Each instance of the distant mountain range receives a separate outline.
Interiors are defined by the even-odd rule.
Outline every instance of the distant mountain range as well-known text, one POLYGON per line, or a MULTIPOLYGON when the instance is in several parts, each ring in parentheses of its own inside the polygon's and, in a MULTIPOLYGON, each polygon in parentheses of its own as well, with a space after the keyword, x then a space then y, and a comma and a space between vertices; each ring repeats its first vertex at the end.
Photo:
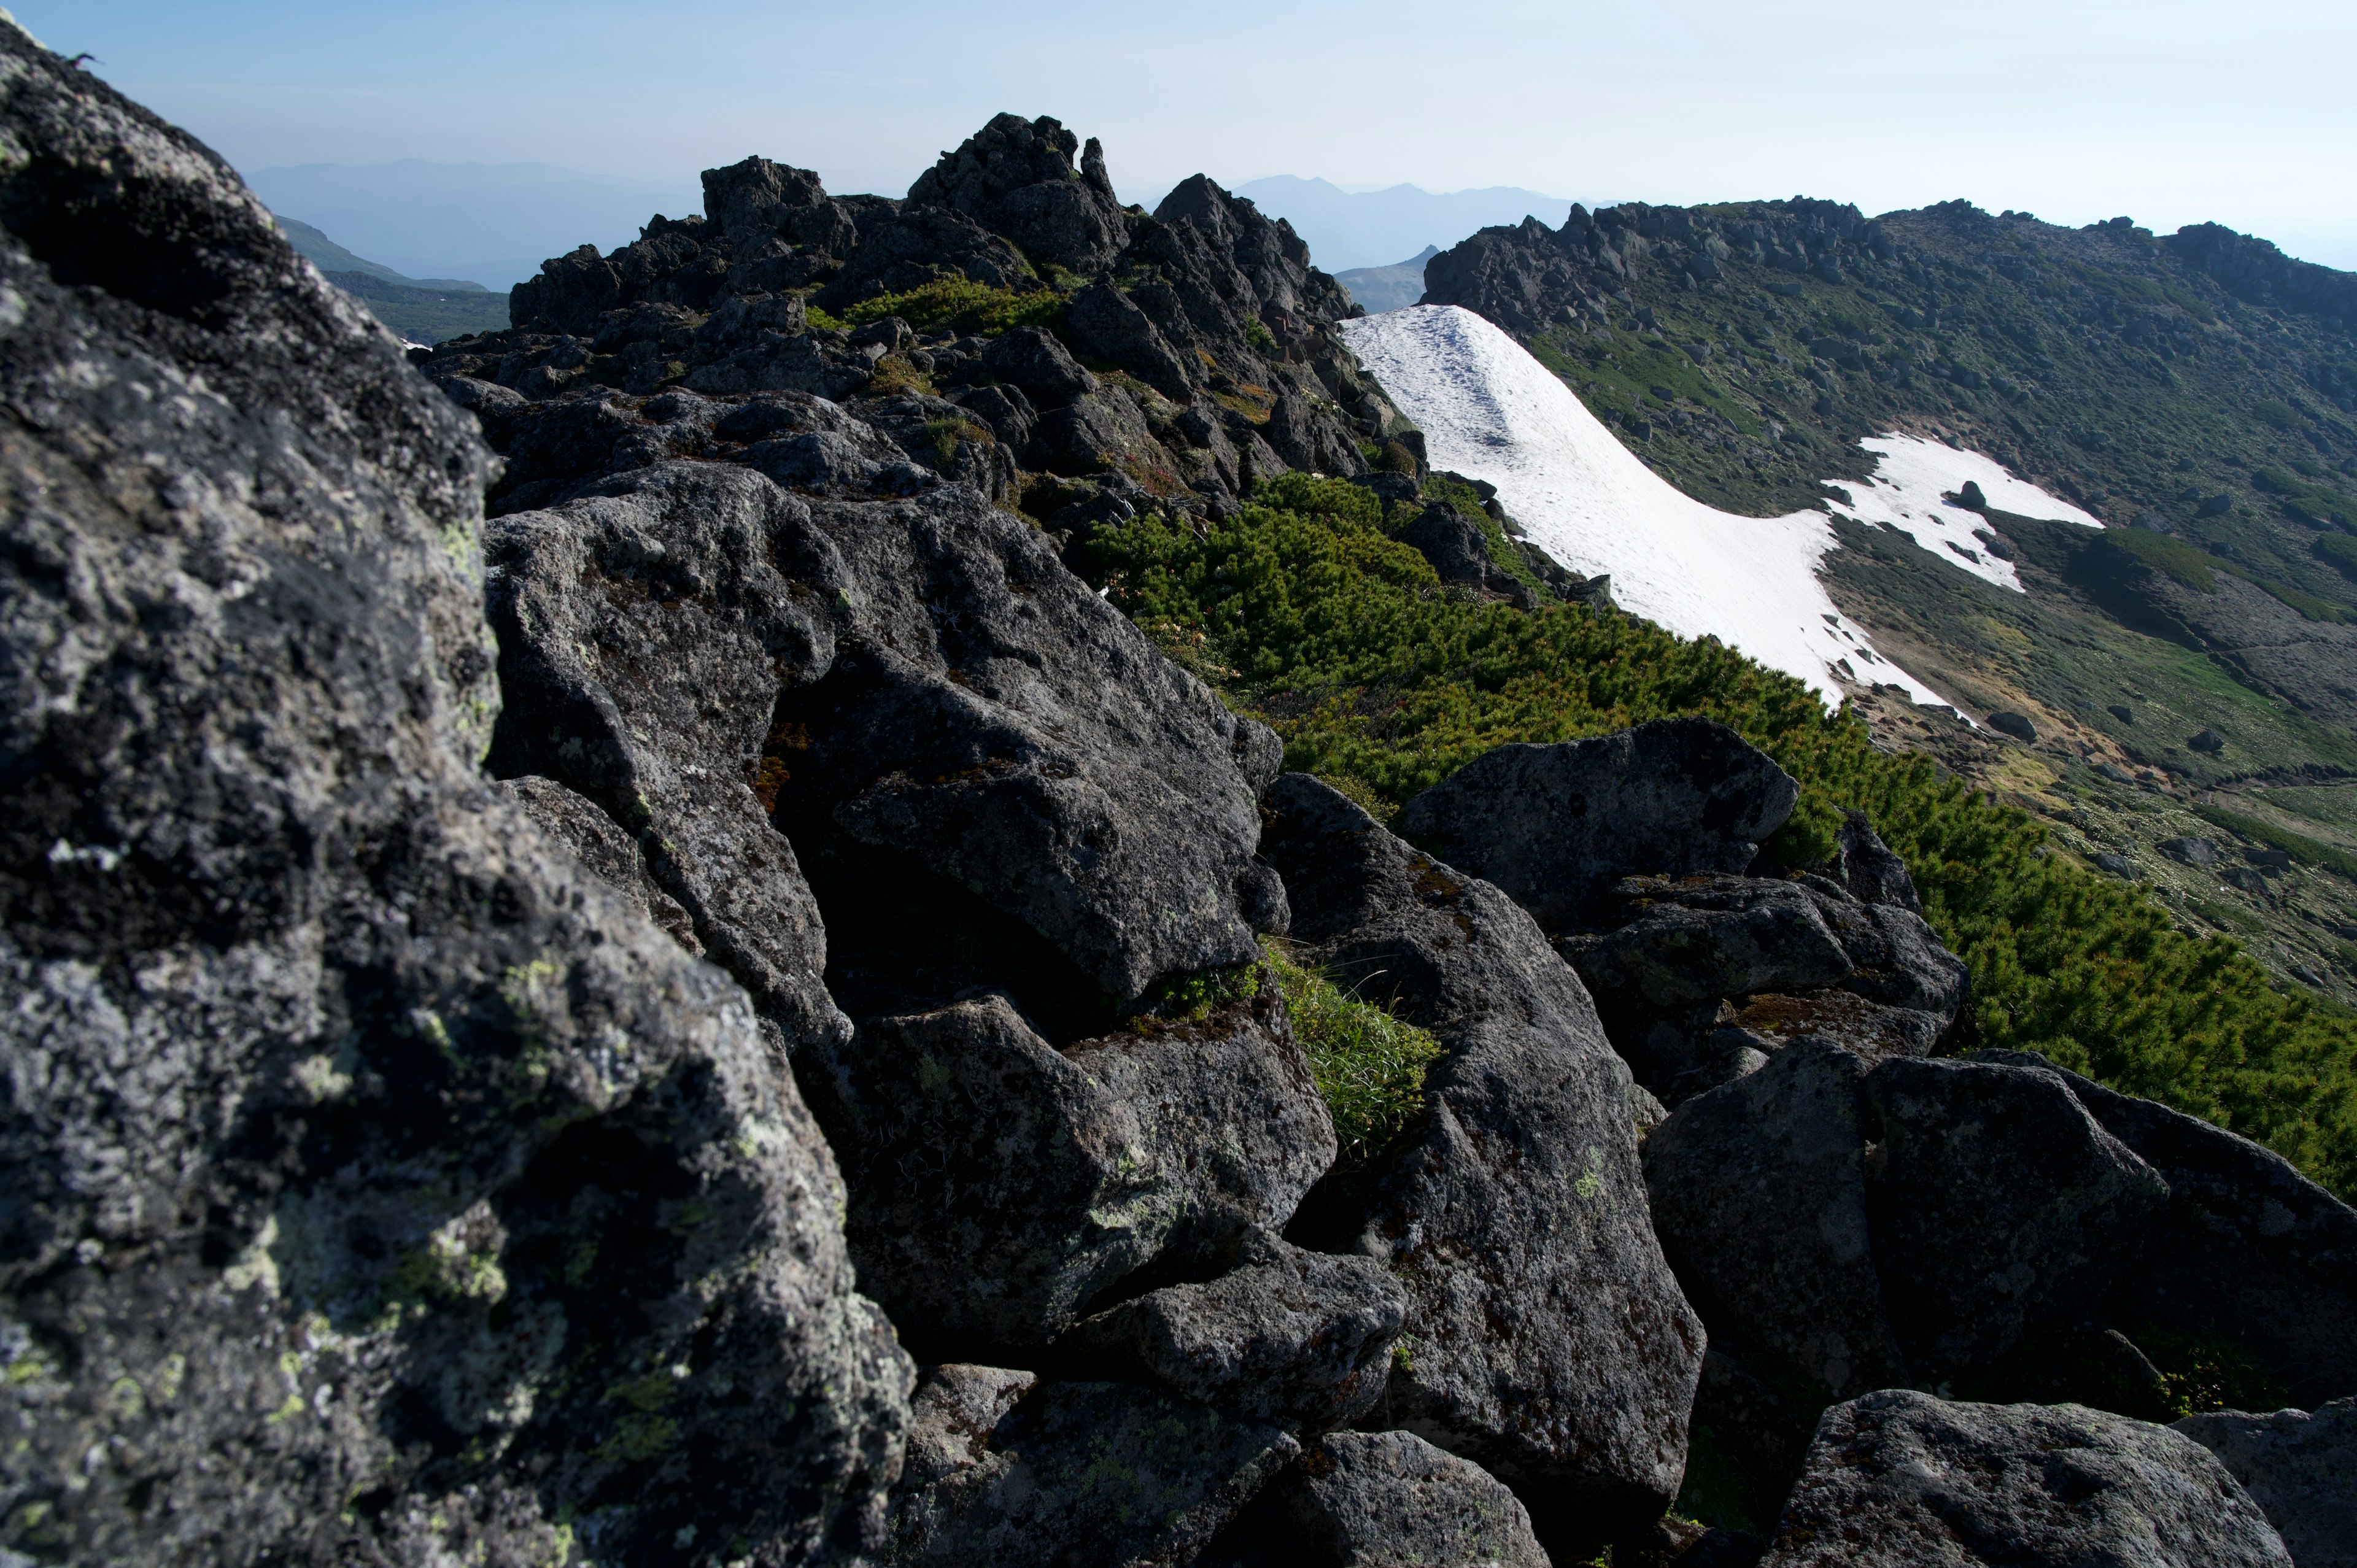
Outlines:
POLYGON ((1371 315, 1394 310, 1417 304, 1425 290, 1425 265, 1440 252, 1437 246, 1428 245, 1421 253, 1389 266, 1350 269, 1335 275, 1359 305, 1371 315))
POLYGON ((446 164, 409 159, 373 165, 317 164, 243 171, 249 183, 273 211, 325 230, 390 272, 429 279, 475 279, 497 292, 535 274, 543 259, 572 251, 587 242, 607 250, 634 239, 651 211, 676 216, 702 211, 701 193, 693 172, 673 182, 630 182, 597 177, 544 164, 446 164))
POLYGON ((1501 187, 1433 194, 1407 183, 1375 191, 1348 192, 1324 179, 1280 176, 1254 180, 1236 188, 1236 194, 1251 199, 1267 216, 1286 219, 1309 246, 1315 263, 1330 273, 1392 266, 1430 246, 1448 247, 1488 226, 1517 223, 1528 214, 1553 225, 1561 222, 1572 200, 1522 188, 1501 187))

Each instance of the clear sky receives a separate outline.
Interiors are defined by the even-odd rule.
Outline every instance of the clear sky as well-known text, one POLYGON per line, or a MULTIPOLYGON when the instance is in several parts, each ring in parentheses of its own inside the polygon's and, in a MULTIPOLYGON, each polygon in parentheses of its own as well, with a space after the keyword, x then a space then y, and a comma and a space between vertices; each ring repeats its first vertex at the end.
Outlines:
POLYGON ((931 159, 1000 109, 1054 115, 1103 141, 1124 191, 1157 190, 1200 168, 1231 184, 1277 172, 1445 190, 1491 185, 1678 203, 1803 193, 1856 201, 1869 213, 1958 196, 2074 224, 2125 212, 2160 230, 2211 218, 2247 228, 2269 219, 2357 220, 2357 2, 1914 0, 1689 0, 1677 4, 1432 0, 981 3, 596 0, 420 0, 365 5, 304 0, 16 0, 15 15, 51 48, 96 55, 98 74, 204 138, 240 167, 402 158, 543 162, 608 177, 692 184, 694 170, 756 153, 820 170, 831 188, 899 191, 931 159))

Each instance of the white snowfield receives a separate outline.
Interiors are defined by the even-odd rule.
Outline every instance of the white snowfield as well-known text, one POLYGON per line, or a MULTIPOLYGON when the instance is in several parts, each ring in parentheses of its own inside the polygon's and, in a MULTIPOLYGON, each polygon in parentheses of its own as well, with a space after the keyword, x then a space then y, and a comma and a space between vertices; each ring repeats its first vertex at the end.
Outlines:
POLYGON ((1990 509, 2038 519, 2068 522, 2098 529, 2104 526, 2097 518, 2011 475, 1990 457, 1916 436, 1885 435, 1859 443, 1879 457, 1875 474, 1864 483, 1844 480, 1827 482, 1836 493, 1849 497, 1848 504, 1835 504, 1835 511, 1863 522, 1886 524, 1910 534, 1920 546, 1988 581, 2017 592, 2023 591, 2012 564, 1991 555, 1975 532, 1986 526, 1975 512, 1943 502, 1943 495, 1958 492, 1968 479, 1978 484, 1990 509))
MULTIPOLYGON (((1583 575, 1610 574, 1616 603, 1684 637, 1715 636, 1763 663, 1797 677, 1832 702, 1845 685, 1898 684, 1918 703, 1953 703, 1876 650, 1865 631, 1838 611, 1817 575, 1820 561, 1837 541, 1827 515, 1814 510, 1760 520, 1721 512, 1681 493, 1628 451, 1565 384, 1500 328, 1460 306, 1415 306, 1342 323, 1347 342, 1404 413, 1424 429, 1431 465, 1495 484, 1501 503, 1552 557, 1583 575)), ((1939 492, 1977 479, 1993 506, 2027 514, 2093 521, 2011 478, 1988 459, 1907 437, 1871 442, 1892 482, 1852 487, 1855 515, 1904 529, 1964 568, 2018 589, 2008 566, 1988 556, 1970 533, 1977 517, 1940 504, 1939 492), (1948 531, 1978 562, 1943 551, 1948 531)))

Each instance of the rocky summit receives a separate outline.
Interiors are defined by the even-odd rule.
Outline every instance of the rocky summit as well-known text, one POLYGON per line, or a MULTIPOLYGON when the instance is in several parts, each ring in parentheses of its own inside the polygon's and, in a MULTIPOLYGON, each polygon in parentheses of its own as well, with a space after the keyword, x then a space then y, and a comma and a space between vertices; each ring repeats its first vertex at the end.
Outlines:
POLYGON ((1376 1564, 2348 1563, 2347 1402, 2357 1387, 2357 1213, 2257 1144, 2021 1051, 1978 1048, 1966 971, 1869 813, 1802 832, 1795 778, 1731 727, 1698 715, 1473 757, 1398 811, 1316 773, 1073 569, 1109 529, 1206 541, 1291 487, 1351 498, 1385 572, 1509 628, 1616 616, 1607 596, 1512 539, 1492 494, 1441 473, 1334 330, 1353 306, 1289 229, 1199 176, 1149 213, 1116 200, 1103 150, 1049 119, 996 118, 895 199, 829 195, 811 173, 756 157, 705 175, 705 211, 547 263, 504 330, 410 353, 305 263, 212 153, 0 22, 0 646, 9 808, 1 836, 0 1557, 11 1564, 1376 1564))

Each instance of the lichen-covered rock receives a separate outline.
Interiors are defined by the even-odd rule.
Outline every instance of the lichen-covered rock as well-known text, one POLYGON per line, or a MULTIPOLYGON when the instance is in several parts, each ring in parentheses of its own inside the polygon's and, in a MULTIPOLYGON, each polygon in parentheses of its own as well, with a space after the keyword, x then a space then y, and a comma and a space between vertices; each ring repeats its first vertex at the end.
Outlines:
POLYGON ((2104 1128, 2154 1167, 2169 1185, 2171 1198, 2140 1270, 2115 1282, 2111 1294, 2122 1316, 2208 1340, 2224 1337, 2266 1364, 2293 1397, 2314 1406, 2357 1392, 2357 1211, 2306 1178, 2281 1155, 2201 1120, 2157 1103, 2110 1090, 2030 1053, 1986 1051, 1975 1058, 2042 1071, 2061 1081, 2104 1128))
POLYGON ((2076 1406, 2000 1406, 1947 1402, 1907 1390, 1872 1393, 1826 1411, 1763 1568, 1955 1568, 2003 1564, 2009 1568, 2078 1568, 2090 1563, 2132 1563, 2149 1568, 2288 1568, 2293 1562, 2273 1527, 2227 1470, 2201 1446, 2171 1430, 2076 1406))
POLYGON ((1092 274, 1110 263, 1126 244, 1132 220, 1114 192, 1098 143, 1092 137, 1077 168, 1072 155, 1082 150, 1076 136, 1050 117, 1028 121, 1003 113, 918 178, 909 190, 909 203, 952 208, 1007 236, 1040 263, 1092 274))
POLYGON ((0 832, 0 1156, 4 1550, 11 1559, 157 1563, 545 1561, 569 1549, 615 1563, 680 1562, 691 1539, 759 1563, 801 1562, 858 1541, 897 1459, 910 1368, 845 1262, 834 1163, 737 986, 687 955, 479 773, 498 703, 476 545, 488 462, 463 413, 404 365, 397 344, 293 253, 264 209, 213 155, 0 21, 0 328, 1 646, 10 808, 0 832))
POLYGON ((2032 1321, 2081 1309, 2136 1262, 2170 1193, 2154 1168, 2097 1122, 2056 1077, 2027 1069, 1966 1060, 1896 1058, 1882 1062, 1865 1080, 1866 1097, 1880 1133, 1879 1155, 1867 1189, 1874 1248, 1888 1307, 1917 1378, 1938 1380, 1989 1360, 2010 1347, 2032 1321))
POLYGON ((2287 1409, 2263 1415, 2225 1410, 2190 1416, 2176 1422, 2173 1429, 2211 1450, 2259 1506, 2278 1532, 2298 1568, 2357 1568, 2357 1399, 2344 1399, 2321 1405, 2313 1412, 2287 1409))
POLYGON ((1633 907, 1635 918, 1602 935, 1567 940, 1563 950, 1599 1001, 1652 1012, 1682 1009, 1758 992, 1789 992, 1832 985, 1850 977, 1855 968, 1807 887, 1788 881, 1733 876, 1686 878, 1631 878, 1616 886, 1616 895, 1633 907))
POLYGON ((812 503, 738 467, 673 464, 616 483, 610 494, 499 521, 492 549, 503 575, 493 601, 509 700, 493 768, 560 779, 649 832, 657 879, 692 913, 706 947, 745 982, 793 1040, 829 1035, 823 935, 795 865, 803 838, 838 836, 949 877, 1047 940, 1107 993, 1135 998, 1156 979, 1254 959, 1254 926, 1282 924, 1282 888, 1252 858, 1259 823, 1232 754, 1238 721, 1064 568, 1035 531, 963 488, 898 504, 812 503))
POLYGON ((693 957, 704 952, 686 911, 650 878, 637 843, 603 811, 593 802, 553 780, 529 776, 501 781, 500 786, 549 837, 569 848, 587 867, 624 894, 636 908, 661 927, 693 957))
POLYGON ((965 1568, 1034 1568, 1039 1564, 1122 1568, 1170 1568, 1187 1562, 1300 1449, 1297 1441, 1275 1425, 1234 1420, 1157 1390, 1120 1383, 1040 1381, 1005 1404, 1020 1373, 992 1378, 987 1369, 950 1367, 931 1371, 915 1399, 923 1472, 911 1475, 893 1504, 888 1565, 939 1564, 965 1568), (1005 1410, 982 1435, 980 1422, 995 1405, 1005 1410))
POLYGON ((1860 1081, 1865 1067, 1854 1055, 1813 1041, 1782 1049, 1762 1069, 1685 1102, 1646 1139, 1643 1158, 1653 1221, 1673 1267, 1714 1332, 1806 1381, 1823 1401, 1910 1383, 1906 1361, 1884 1308, 1868 1222, 1860 1081))
POLYGON ((915 1344, 945 1357, 1038 1350, 1079 1318, 1087 1302, 1165 1251, 1253 1225, 1281 1226, 1334 1155, 1332 1126, 1272 988, 1194 1023, 1146 1035, 1127 1031, 1060 1053, 1000 994, 987 994, 921 1015, 866 1020, 848 1040, 812 1047, 803 1064, 815 1107, 843 1163, 851 1198, 845 1226, 865 1290, 885 1305, 915 1344))
POLYGON ((1291 1537, 1292 1562, 1313 1568, 1544 1568, 1550 1559, 1533 1533, 1528 1513, 1507 1487, 1475 1466, 1405 1432, 1349 1433, 1325 1435, 1275 1485, 1278 1509, 1291 1537))
POLYGON ((1666 1266, 1648 1219, 1623 1065, 1605 1039, 1585 991, 1527 916, 1497 890, 1411 849, 1322 782, 1296 773, 1278 779, 1264 798, 1273 821, 1263 851, 1286 879, 1297 939, 1339 978, 1374 989, 1404 1015, 1431 1031, 1448 1052, 1427 1073, 1422 1122, 1370 1166, 1310 1197, 1296 1239, 1387 1260, 1410 1294, 1409 1318, 1380 1421, 1411 1429, 1497 1473, 1530 1506, 1542 1539, 1601 1541, 1626 1522, 1656 1515, 1677 1492, 1703 1334, 1666 1266))
POLYGON ((1596 739, 1547 746, 1499 746, 1408 802, 1400 819, 1402 832, 1448 863, 1497 885, 1551 931, 1577 930, 1604 908, 1610 887, 1626 875, 1740 875, 1753 860, 1759 843, 1784 822, 1798 797, 1798 785, 1770 758, 1716 720, 1659 720, 1596 739))
POLYGON ((1055 1347, 1059 1358, 1097 1375, 1150 1380, 1233 1416, 1321 1430, 1345 1424, 1363 1413, 1380 1396, 1407 1305, 1404 1291, 1373 1259, 1308 1253, 1259 1229, 1245 1231, 1225 1273, 1204 1283, 1165 1285, 1077 1324, 1055 1347))

